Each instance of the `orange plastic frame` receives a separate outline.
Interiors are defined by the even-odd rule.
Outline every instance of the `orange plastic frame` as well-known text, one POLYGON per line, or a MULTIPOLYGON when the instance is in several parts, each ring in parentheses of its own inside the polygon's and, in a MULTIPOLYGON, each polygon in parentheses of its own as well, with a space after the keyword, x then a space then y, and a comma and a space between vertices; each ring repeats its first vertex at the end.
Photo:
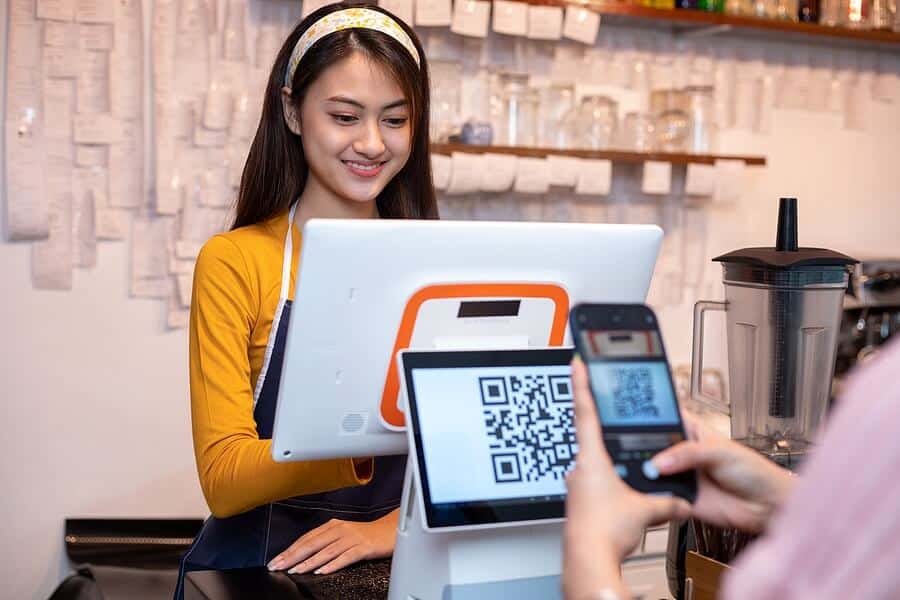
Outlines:
POLYGON ((487 298, 494 297, 517 298, 548 298, 556 304, 549 339, 548 346, 559 346, 563 344, 569 308, 569 298, 567 292, 557 284, 518 283, 474 283, 472 284, 443 284, 427 286, 419 290, 409 299, 404 310, 387 370, 380 410, 383 423, 390 427, 402 429, 405 425, 405 415, 398 409, 399 380, 396 365, 396 357, 398 352, 409 347, 418 313, 423 303, 429 300, 457 298, 487 298))

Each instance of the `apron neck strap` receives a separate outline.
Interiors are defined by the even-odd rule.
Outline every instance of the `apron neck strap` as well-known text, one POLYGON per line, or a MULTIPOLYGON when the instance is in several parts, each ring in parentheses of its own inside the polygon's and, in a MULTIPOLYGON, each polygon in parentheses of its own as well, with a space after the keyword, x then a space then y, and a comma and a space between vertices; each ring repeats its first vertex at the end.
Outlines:
POLYGON ((288 294, 290 282, 291 269, 293 254, 293 230, 297 207, 299 203, 295 201, 292 205, 289 212, 287 232, 285 237, 281 285, 279 300, 287 300, 288 294))

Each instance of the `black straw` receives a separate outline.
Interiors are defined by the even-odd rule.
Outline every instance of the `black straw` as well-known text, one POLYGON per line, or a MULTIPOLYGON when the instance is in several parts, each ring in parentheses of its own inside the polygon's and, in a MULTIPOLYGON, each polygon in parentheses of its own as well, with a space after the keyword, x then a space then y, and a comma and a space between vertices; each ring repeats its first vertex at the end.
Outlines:
POLYGON ((797 199, 784 197, 780 199, 777 229, 776 248, 777 251, 798 251, 798 224, 797 199))

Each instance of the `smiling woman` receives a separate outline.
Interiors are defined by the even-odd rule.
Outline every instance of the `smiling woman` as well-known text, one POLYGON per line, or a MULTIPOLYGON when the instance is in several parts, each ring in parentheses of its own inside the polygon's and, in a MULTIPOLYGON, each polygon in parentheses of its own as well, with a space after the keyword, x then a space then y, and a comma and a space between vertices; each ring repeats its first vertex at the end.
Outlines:
POLYGON ((406 457, 383 457, 275 464, 271 456, 271 436, 303 225, 309 218, 437 218, 428 147, 429 82, 424 53, 411 28, 376 6, 333 4, 312 13, 293 30, 278 55, 268 81, 261 120, 243 171, 233 229, 207 241, 196 262, 190 326, 190 374, 193 439, 201 486, 212 513, 184 558, 176 598, 181 598, 186 571, 268 565, 270 569, 328 573, 360 560, 392 554, 406 457))
POLYGON ((410 156, 412 144, 409 104, 402 90, 390 73, 366 55, 355 53, 326 71, 308 91, 299 113, 289 101, 290 90, 284 89, 286 114, 292 131, 301 137, 309 171, 299 210, 301 220, 333 207, 350 216, 373 216, 377 196, 404 167, 410 156))

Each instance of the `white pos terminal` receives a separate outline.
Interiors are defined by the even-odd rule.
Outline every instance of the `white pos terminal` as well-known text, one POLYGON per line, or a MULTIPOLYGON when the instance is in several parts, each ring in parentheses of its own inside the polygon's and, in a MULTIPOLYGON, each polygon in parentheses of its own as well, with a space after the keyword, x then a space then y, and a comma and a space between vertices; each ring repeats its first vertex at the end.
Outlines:
POLYGON ((561 346, 565 341, 568 310, 577 301, 642 302, 646 295, 663 232, 653 225, 389 220, 312 220, 305 224, 273 433, 273 458, 278 461, 310 460, 354 456, 404 454, 407 450, 394 357, 405 348, 511 348, 561 346))
MULTIPOLYGON (((663 231, 651 225, 383 220, 313 220, 305 224, 271 448, 276 461, 290 461, 409 453, 390 588, 390 599, 553 598, 559 595, 560 541, 564 502, 565 443, 553 448, 558 463, 533 482, 524 463, 514 464, 512 456, 484 459, 482 447, 465 442, 428 446, 442 432, 428 428, 441 420, 440 405, 448 399, 407 385, 407 390, 422 401, 419 428, 405 432, 406 421, 397 358, 403 350, 433 350, 434 360, 468 356, 473 370, 510 367, 555 378, 558 416, 563 422, 570 350, 546 348, 566 344, 568 308, 579 301, 639 303, 646 297, 663 231), (444 457, 429 463, 428 448, 445 448, 444 457), (493 360, 525 360, 524 364, 491 366, 493 360), (455 349, 492 349, 496 352, 451 352, 455 349), (463 455, 481 450, 480 461, 463 455), (511 349, 544 348, 520 354, 511 349), (418 442, 406 438, 419 432, 418 442)), ((485 423, 474 418, 476 411, 446 411, 443 415, 457 417, 455 435, 484 436, 485 423)), ((481 393, 500 394, 499 383, 486 383, 481 393)))

